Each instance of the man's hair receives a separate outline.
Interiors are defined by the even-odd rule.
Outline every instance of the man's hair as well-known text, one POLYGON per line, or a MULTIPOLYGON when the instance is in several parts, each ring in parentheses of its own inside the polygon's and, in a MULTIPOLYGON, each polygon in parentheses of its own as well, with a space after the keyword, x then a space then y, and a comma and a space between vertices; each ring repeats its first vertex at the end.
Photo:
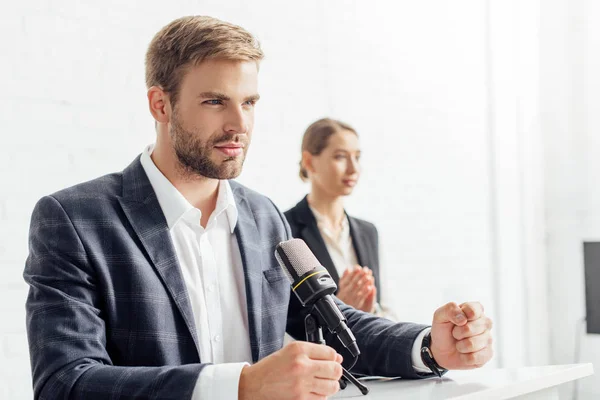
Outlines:
POLYGON ((221 59, 237 61, 254 61, 259 62, 264 56, 257 39, 243 28, 208 16, 190 16, 176 19, 160 30, 153 38, 146 53, 145 66, 146 87, 159 86, 170 95, 172 104, 177 102, 181 81, 188 68, 209 59, 221 59))
MULTIPOLYGON (((306 130, 303 136, 301 148, 301 151, 307 151, 311 154, 317 156, 326 148, 332 135, 338 132, 346 130, 352 132, 358 136, 357 131, 348 124, 341 121, 329 118, 323 118, 312 123, 306 130)), ((304 181, 308 180, 308 173, 302 165, 302 161, 300 161, 300 167, 299 176, 304 181)))

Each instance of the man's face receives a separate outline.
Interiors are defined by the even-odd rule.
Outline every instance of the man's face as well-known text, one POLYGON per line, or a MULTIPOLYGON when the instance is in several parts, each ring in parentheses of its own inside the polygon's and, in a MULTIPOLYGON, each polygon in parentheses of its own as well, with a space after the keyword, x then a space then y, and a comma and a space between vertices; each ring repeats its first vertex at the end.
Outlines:
POLYGON ((258 67, 255 61, 208 60, 188 69, 182 80, 177 101, 173 108, 169 126, 170 139, 178 159, 186 172, 214 179, 229 179, 237 177, 241 172, 243 163, 249 146, 254 120, 254 106, 258 99, 257 84, 258 67))

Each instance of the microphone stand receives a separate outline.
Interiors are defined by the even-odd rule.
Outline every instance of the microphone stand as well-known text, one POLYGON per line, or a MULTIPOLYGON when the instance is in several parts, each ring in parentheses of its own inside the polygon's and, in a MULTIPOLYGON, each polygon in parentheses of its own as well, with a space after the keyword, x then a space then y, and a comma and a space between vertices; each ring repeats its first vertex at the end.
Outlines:
MULTIPOLYGON (((326 343, 323 337, 322 328, 313 315, 313 308, 305 318, 306 341, 309 342, 325 345, 326 343)), ((369 389, 352 375, 349 371, 342 367, 343 371, 343 377, 339 380, 341 390, 346 388, 347 384, 346 379, 355 385, 360 390, 363 395, 367 395, 369 393, 369 389)))

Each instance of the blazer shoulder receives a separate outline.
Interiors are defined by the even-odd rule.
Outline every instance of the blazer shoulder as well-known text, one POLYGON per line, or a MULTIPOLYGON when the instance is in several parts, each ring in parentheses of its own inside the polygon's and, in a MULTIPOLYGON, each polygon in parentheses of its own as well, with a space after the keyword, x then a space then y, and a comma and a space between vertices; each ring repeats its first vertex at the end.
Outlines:
POLYGON ((292 222, 297 223, 304 223, 306 224, 310 222, 309 216, 313 218, 312 213, 308 204, 307 197, 308 196, 304 196, 297 204, 288 210, 284 213, 291 225, 292 222))
POLYGON ((63 205, 85 201, 92 202, 110 200, 122 195, 122 173, 113 173, 66 188, 49 195, 63 205))
POLYGON ((349 217, 356 226, 362 231, 367 233, 371 235, 378 236, 378 231, 375 225, 371 222, 358 218, 350 216, 349 217))
POLYGON ((291 235, 296 238, 300 237, 299 228, 300 226, 295 215, 294 207, 284 212, 284 216, 289 226, 291 231, 291 235))
POLYGON ((297 224, 298 204, 297 205, 291 208, 284 212, 284 215, 290 225, 295 225, 297 224))
POLYGON ((290 224, 293 222, 294 211, 293 213, 294 208, 291 208, 284 212, 284 215, 290 224))
POLYGON ((293 207, 286 211, 284 214, 292 230, 294 237, 300 236, 300 231, 303 227, 314 224, 316 227, 316 222, 308 205, 306 196, 301 200, 293 207))

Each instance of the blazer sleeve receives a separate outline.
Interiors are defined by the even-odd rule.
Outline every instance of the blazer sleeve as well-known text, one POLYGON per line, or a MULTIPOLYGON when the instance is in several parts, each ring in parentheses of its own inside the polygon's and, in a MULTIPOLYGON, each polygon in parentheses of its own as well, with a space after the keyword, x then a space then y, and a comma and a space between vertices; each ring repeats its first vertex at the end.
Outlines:
POLYGON ((379 241, 379 236, 377 228, 374 224, 369 224, 371 229, 371 235, 373 242, 373 247, 372 251, 373 263, 372 270, 374 275, 375 283, 377 290, 377 302, 380 303, 382 298, 382 292, 383 284, 381 280, 380 252, 379 241))
MULTIPOLYGON (((387 319, 357 310, 336 299, 336 302, 347 320, 347 325, 355 336, 361 353, 352 371, 363 375, 392 377, 399 376, 403 378, 422 378, 432 375, 420 373, 413 368, 412 349, 415 341, 420 333, 429 326, 407 322, 394 322, 387 319)), ((344 363, 349 362, 352 357, 348 351, 344 349, 337 337, 327 332, 326 337, 326 342, 344 356, 344 363)))
MULTIPOLYGON (((419 334, 429 326, 406 322, 395 323, 387 319, 357 310, 349 306, 335 298, 336 303, 346 318, 348 326, 355 336, 361 353, 356 363, 352 369, 352 372, 364 375, 410 378, 423 378, 431 374, 422 374, 415 370, 412 363, 412 351, 413 345, 419 334)), ((309 309, 302 307, 297 297, 291 294, 288 311, 287 332, 296 339, 305 341, 304 319, 309 309)), ((343 346, 337 337, 329 332, 325 326, 323 332, 327 345, 333 348, 344 357, 344 365, 347 369, 352 361, 352 356, 343 346)))
POLYGON ((54 197, 46 196, 37 203, 32 216, 29 240, 29 253, 24 272, 24 278, 30 287, 26 305, 26 319, 35 399, 63 399, 72 398, 85 399, 134 398, 190 399, 203 364, 192 364, 180 366, 148 367, 134 367, 114 366, 106 348, 106 329, 101 302, 102 295, 95 278, 94 270, 72 222, 62 206, 54 197))

